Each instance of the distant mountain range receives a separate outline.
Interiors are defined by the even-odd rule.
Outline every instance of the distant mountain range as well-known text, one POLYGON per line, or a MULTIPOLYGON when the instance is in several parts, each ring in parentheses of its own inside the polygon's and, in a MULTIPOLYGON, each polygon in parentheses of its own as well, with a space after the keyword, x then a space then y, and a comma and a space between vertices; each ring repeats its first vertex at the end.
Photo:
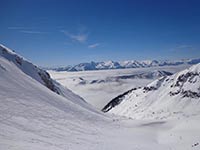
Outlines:
POLYGON ((48 70, 63 71, 78 71, 95 70, 99 70, 116 69, 134 68, 143 68, 161 66, 175 66, 185 64, 193 65, 194 64, 200 63, 200 58, 197 59, 185 59, 172 61, 166 60, 165 61, 151 60, 138 61, 134 60, 120 61, 113 61, 97 62, 91 61, 93 62, 86 63, 82 63, 72 66, 61 67, 51 68, 44 68, 48 70))
POLYGON ((172 75, 173 73, 167 71, 161 70, 154 70, 146 72, 132 74, 130 75, 122 75, 110 77, 107 77, 103 79, 100 79, 88 80, 83 77, 80 77, 76 79, 73 80, 79 84, 83 85, 88 84, 96 84, 112 82, 120 82, 120 80, 133 79, 156 79, 161 77, 168 76, 172 75))

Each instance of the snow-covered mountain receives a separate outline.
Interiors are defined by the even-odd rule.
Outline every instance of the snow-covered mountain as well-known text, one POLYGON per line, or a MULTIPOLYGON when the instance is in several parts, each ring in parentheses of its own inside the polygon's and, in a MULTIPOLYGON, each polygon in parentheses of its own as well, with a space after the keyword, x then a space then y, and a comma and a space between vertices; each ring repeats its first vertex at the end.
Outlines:
POLYGON ((44 86, 44 82, 38 82, 37 73, 32 64, 8 49, 2 46, 1 45, 0 66, 0 150, 62 150, 66 149, 79 150, 87 150, 91 149, 100 150, 111 150, 109 149, 121 150, 124 146, 128 150, 136 149, 140 147, 145 150, 149 150, 149 146, 152 149, 165 147, 167 146, 153 142, 156 138, 152 131, 145 130, 141 132, 138 132, 138 126, 134 125, 135 130, 130 131, 127 126, 113 122, 111 118, 107 117, 102 113, 90 108, 83 107, 80 101, 80 97, 68 91, 69 97, 60 96, 57 92, 53 92, 44 86), (30 72, 23 72, 29 70, 33 72, 32 77, 30 72), (148 134, 148 138, 144 139, 143 136, 148 134), (119 132, 121 136, 117 136, 119 132), (137 139, 135 135, 135 134, 137 134, 137 139))
MULTIPOLYGON (((60 86, 55 85, 62 93, 58 93, 47 86, 38 73, 43 71, 12 51, 1 45, 0 56, 0 150, 63 150, 67 149, 72 150, 112 150, 110 149, 119 150, 125 148, 128 150, 136 150, 140 149, 145 150, 153 150, 157 149, 168 150, 172 148, 175 150, 199 149, 200 128, 199 127, 199 118, 188 118, 184 120, 160 122, 155 120, 146 121, 122 120, 119 118, 113 118, 95 110, 88 105, 83 105, 84 101, 78 96, 60 86), (63 96, 63 92, 66 92, 63 96)), ((53 84, 55 82, 50 78, 48 78, 53 84)))
POLYGON ((115 78, 116 80, 123 79, 156 79, 160 77, 169 76, 173 74, 173 73, 167 71, 161 70, 154 70, 147 72, 139 73, 128 75, 116 76, 115 78))
MULTIPOLYGON (((79 147, 73 142, 81 142, 81 140, 75 140, 78 136, 76 134, 83 137, 85 132, 95 134, 97 127, 94 123, 100 121, 104 122, 105 118, 102 114, 94 109, 86 103, 77 95, 59 85, 55 84, 48 74, 12 51, 1 45, 0 50, 0 123, 0 149, 8 150, 21 149, 25 150, 40 149, 44 150, 49 148, 54 149, 61 149, 70 148, 79 147), (48 87, 50 83, 52 88, 48 87)), ((91 141, 91 136, 86 136, 85 140, 91 141)), ((85 149, 89 149, 87 145, 85 149)), ((82 142, 84 144, 88 142, 82 142)))
POLYGON ((78 71, 95 70, 99 70, 116 69, 134 68, 145 68, 150 67, 167 66, 174 66, 186 64, 191 65, 195 64, 200 63, 200 59, 181 59, 183 60, 171 61, 168 60, 164 61, 150 60, 138 61, 134 60, 122 61, 116 62, 118 61, 113 61, 97 62, 93 62, 93 61, 89 63, 81 63, 77 65, 64 67, 52 68, 46 68, 44 69, 59 71, 78 71))
POLYGON ((96 84, 112 82, 118 82, 128 79, 156 79, 160 77, 168 76, 174 74, 172 73, 167 71, 161 70, 154 70, 147 72, 137 73, 126 75, 119 75, 111 77, 108 77, 99 79, 87 80, 83 78, 85 77, 80 77, 76 79, 73 80, 78 84, 82 85, 89 84, 96 84))
POLYGON ((70 91, 69 89, 65 88, 59 84, 59 83, 52 79, 51 78, 49 74, 45 70, 41 69, 27 60, 21 56, 17 54, 12 50, 2 45, 0 45, 0 57, 1 57, 8 60, 9 62, 14 64, 16 66, 24 73, 33 79, 45 86, 52 91, 70 100, 74 103, 78 103, 85 107, 90 108, 90 106, 79 96, 70 91))
POLYGON ((8 48, 2 45, 0 45, 0 56, 1 56, 5 58, 16 65, 22 71, 26 74, 28 75, 39 82, 44 85, 48 88, 54 92, 56 92, 58 94, 62 94, 62 93, 59 89, 55 84, 53 80, 52 80, 47 72, 39 68, 28 61, 8 48))
POLYGON ((200 108, 199 110, 200 104, 200 63, 185 70, 168 77, 162 77, 156 80, 145 87, 135 88, 130 90, 119 96, 115 98, 111 101, 102 109, 104 112, 108 112, 119 115, 133 118, 138 119, 159 119, 187 117, 191 116, 200 115, 200 108))
POLYGON ((107 70, 83 71, 75 72, 59 71, 48 70, 48 72, 51 76, 51 77, 62 85, 68 88, 79 95, 84 98, 87 102, 100 110, 112 99, 117 95, 126 91, 132 88, 141 86, 145 86, 153 81, 158 78, 164 76, 171 75, 184 69, 190 65, 181 65, 179 66, 169 66, 161 67, 141 68, 119 69, 107 70))

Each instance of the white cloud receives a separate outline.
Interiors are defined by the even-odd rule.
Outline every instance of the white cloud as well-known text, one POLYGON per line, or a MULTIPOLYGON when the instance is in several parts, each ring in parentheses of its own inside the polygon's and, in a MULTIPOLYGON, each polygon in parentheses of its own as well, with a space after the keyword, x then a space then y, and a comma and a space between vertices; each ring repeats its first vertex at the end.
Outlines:
POLYGON ((28 34, 42 34, 47 32, 36 31, 26 30, 21 30, 20 32, 28 34))
POLYGON ((72 40, 76 41, 80 43, 85 43, 87 41, 88 37, 88 33, 78 33, 76 34, 70 33, 67 31, 62 30, 61 32, 62 32, 68 37, 72 40))
POLYGON ((11 26, 7 28, 10 30, 29 30, 34 29, 32 27, 28 27, 18 26, 11 26))
POLYGON ((175 51, 188 50, 195 50, 195 48, 191 45, 181 44, 183 45, 178 45, 175 47, 170 49, 171 51, 175 51))
POLYGON ((9 30, 17 30, 26 29, 24 27, 12 26, 13 27, 8 27, 9 30))
POLYGON ((34 30, 34 28, 30 27, 15 26, 14 26, 11 26, 7 28, 10 30, 16 30, 18 32, 29 34, 43 34, 48 32, 43 32, 34 30))
POLYGON ((98 43, 94 43, 96 44, 92 44, 87 47, 89 48, 95 48, 99 46, 101 44, 98 43))
POLYGON ((178 48, 176 49, 181 49, 192 48, 192 46, 190 45, 180 45, 176 47, 178 48))

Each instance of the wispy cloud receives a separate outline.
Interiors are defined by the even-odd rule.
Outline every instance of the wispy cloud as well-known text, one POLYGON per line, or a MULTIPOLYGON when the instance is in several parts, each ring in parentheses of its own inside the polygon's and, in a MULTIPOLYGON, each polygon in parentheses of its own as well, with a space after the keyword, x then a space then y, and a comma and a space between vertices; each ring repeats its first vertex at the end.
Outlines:
POLYGON ((184 44, 183 45, 179 45, 173 48, 171 48, 171 51, 175 51, 186 50, 194 50, 195 49, 192 45, 188 45, 184 44))
POLYGON ((71 33, 67 31, 63 30, 60 31, 62 32, 69 38, 74 41, 76 41, 80 43, 85 43, 87 41, 88 37, 88 33, 80 33, 82 32, 76 33, 71 33))
POLYGON ((28 30, 33 29, 31 27, 27 27, 19 26, 11 26, 7 28, 10 30, 28 30))
POLYGON ((36 31, 26 30, 25 30, 21 30, 18 32, 20 32, 28 34, 43 34, 47 32, 36 31))
POLYGON ((194 48, 190 45, 181 45, 177 46, 177 49, 185 49, 194 48))
POLYGON ((9 30, 19 30, 24 29, 24 27, 8 27, 9 30))
POLYGON ((48 32, 45 32, 34 30, 34 28, 30 27, 16 26, 11 26, 7 28, 10 30, 17 30, 15 31, 27 34, 43 34, 48 32))
POLYGON ((89 48, 95 48, 99 46, 101 44, 98 43, 94 43, 96 44, 92 44, 87 47, 89 48))

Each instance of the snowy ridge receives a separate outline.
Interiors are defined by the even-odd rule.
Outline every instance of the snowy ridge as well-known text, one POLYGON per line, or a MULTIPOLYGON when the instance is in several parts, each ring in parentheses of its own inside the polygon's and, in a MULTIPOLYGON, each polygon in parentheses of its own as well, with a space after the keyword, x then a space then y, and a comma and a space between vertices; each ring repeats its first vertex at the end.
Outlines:
POLYGON ((13 51, 6 47, 2 45, 0 45, 0 56, 1 56, 7 59, 12 62, 26 74, 28 75, 39 82, 44 85, 48 88, 54 92, 58 93, 56 94, 61 94, 61 93, 58 88, 54 85, 53 80, 51 79, 49 74, 45 71, 39 68, 26 60, 21 56, 17 54, 13 51))
POLYGON ((200 103, 200 63, 187 69, 168 77, 162 77, 156 80, 145 87, 137 88, 131 90, 117 97, 107 104, 102 110, 102 111, 137 119, 159 119, 176 118, 187 117, 191 116, 200 115, 200 109, 199 111, 200 103))
POLYGON ((200 59, 183 59, 181 60, 173 61, 165 60, 167 61, 150 60, 138 61, 134 60, 120 61, 119 62, 115 61, 95 62, 86 63, 82 63, 72 66, 63 67, 53 68, 46 68, 47 70, 64 71, 78 71, 95 70, 99 70, 116 69, 134 68, 143 68, 152 67, 165 66, 169 66, 186 65, 191 65, 195 64, 200 63, 200 59))
POLYGON ((79 96, 70 91, 69 89, 65 88, 59 84, 59 83, 52 79, 51 78, 49 74, 45 70, 41 69, 27 60, 10 49, 2 45, 0 45, 0 57, 6 58, 9 61, 15 64, 22 72, 26 74, 30 77, 41 83, 41 84, 45 86, 52 91, 70 100, 74 103, 76 103, 85 107, 88 109, 92 109, 92 107, 87 103, 79 96))
MULTIPOLYGON (((60 96, 54 92, 51 91, 36 80, 32 78, 23 72, 22 72, 20 68, 11 61, 6 58, 0 56, 0 104, 0 149, 12 150, 16 149, 27 150, 41 149, 43 150, 51 148, 52 149, 64 149, 70 143, 75 143, 74 138, 77 136, 71 136, 74 134, 78 134, 83 136, 85 131, 92 134, 96 134, 94 122, 98 122, 100 121, 104 122, 106 118, 100 113, 96 111, 92 111, 93 109, 89 109, 85 107, 82 107, 82 103, 79 104, 81 98, 70 92, 68 92, 69 99, 65 97, 60 96), (88 128, 89 124, 92 127, 88 128), (66 144, 64 146, 64 140, 66 144)), ((86 139, 90 140, 90 135, 86 139)))

